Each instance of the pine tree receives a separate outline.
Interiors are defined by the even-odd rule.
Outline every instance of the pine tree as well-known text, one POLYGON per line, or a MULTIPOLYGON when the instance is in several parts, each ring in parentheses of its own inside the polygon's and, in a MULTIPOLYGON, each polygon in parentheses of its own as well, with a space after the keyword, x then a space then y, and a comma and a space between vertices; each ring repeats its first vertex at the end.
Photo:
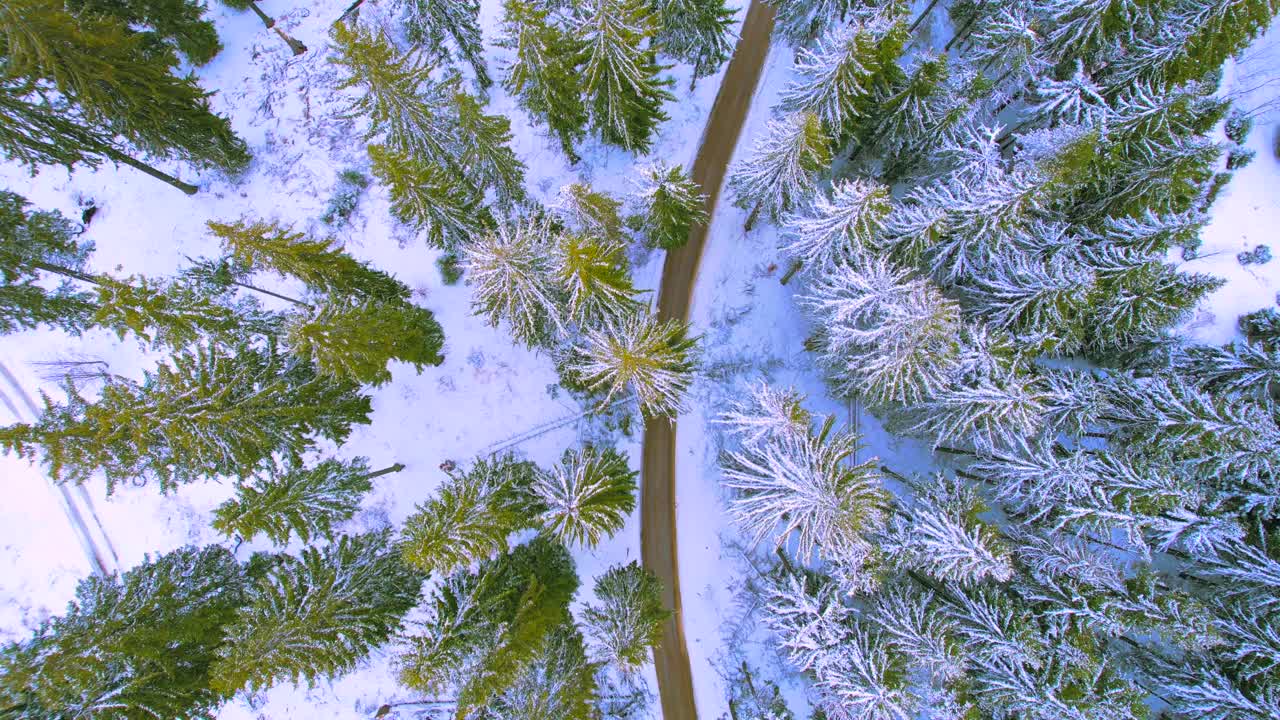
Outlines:
MULTIPOLYGON (((165 157, 176 157, 201 166, 215 166, 236 173, 247 165, 250 156, 243 141, 235 136, 227 119, 213 114, 208 107, 208 93, 199 88, 192 77, 178 78, 170 74, 171 54, 148 52, 144 46, 145 38, 131 32, 117 19, 97 14, 74 17, 54 0, 13 0, 0 9, 0 54, 7 56, 8 77, 21 78, 25 85, 22 94, 42 99, 52 87, 76 107, 84 124, 102 124, 111 135, 119 135, 140 150, 165 157)), ((123 161, 118 150, 99 147, 99 151, 118 161, 123 161)))
POLYGON ((1088 269, 1062 255, 1042 261, 1020 253, 1011 257, 1001 254, 993 256, 986 268, 973 276, 966 290, 972 311, 981 315, 990 326, 1036 339, 1038 348, 1067 354, 1078 350, 1083 343, 1085 332, 1084 324, 1095 280, 1088 269))
POLYGON ((424 233, 427 243, 439 249, 455 249, 466 245, 492 225, 492 219, 469 184, 444 168, 421 157, 415 157, 378 145, 369 145, 367 149, 371 160, 373 173, 383 185, 387 186, 391 201, 391 211, 396 218, 424 233))
POLYGON ((6 333, 50 323, 76 335, 89 325, 93 306, 89 296, 74 289, 65 282, 55 290, 49 290, 38 283, 40 272, 55 268, 63 269, 67 273, 84 274, 88 256, 93 251, 93 243, 76 241, 77 228, 72 222, 56 211, 29 211, 30 203, 24 198, 10 191, 0 191, 0 332, 6 333))
POLYGON ((89 280, 96 286, 95 310, 91 323, 113 329, 122 340, 129 332, 155 347, 166 346, 180 350, 202 341, 235 344, 245 341, 254 333, 269 334, 276 324, 252 302, 242 301, 235 305, 225 305, 201 292, 199 288, 178 282, 163 284, 139 276, 122 282, 102 275, 89 280))
POLYGON ((409 288, 391 276, 355 259, 340 249, 333 247, 332 241, 311 239, 301 232, 295 232, 289 227, 262 221, 250 222, 243 220, 234 223, 209 222, 208 227, 235 261, 247 268, 272 271, 282 275, 296 278, 317 292, 389 302, 407 302, 410 296, 409 288))
POLYGON ((638 671, 649 659, 651 649, 655 648, 662 638, 663 626, 673 613, 663 606, 661 582, 653 573, 633 561, 625 565, 615 565, 597 578, 594 590, 598 605, 589 605, 583 612, 583 624, 601 658, 628 674, 638 671))
POLYGON ((642 227, 647 245, 652 248, 673 249, 682 246, 688 241, 692 228, 706 223, 709 218, 706 205, 707 199, 697 183, 686 175, 681 166, 668 166, 660 160, 643 170, 634 199, 642 218, 642 227))
POLYGON ((533 524, 527 493, 538 471, 531 463, 518 461, 509 456, 491 460, 478 460, 470 471, 463 473, 451 472, 448 482, 440 488, 438 496, 421 505, 406 521, 403 532, 402 552, 407 562, 425 571, 446 573, 486 559, 496 553, 508 551, 508 535, 533 524))
POLYGON ((509 119, 503 115, 487 115, 477 98, 459 91, 455 96, 457 115, 457 132, 461 140, 459 159, 461 166, 467 168, 469 176, 474 176, 477 188, 493 188, 499 206, 510 212, 527 200, 523 185, 525 166, 516 156, 510 146, 512 138, 509 119))
POLYGON ((819 274, 835 266, 848 264, 867 255, 876 244, 882 224, 892 208, 888 190, 885 186, 872 182, 856 179, 848 181, 838 181, 833 186, 830 199, 822 195, 804 212, 798 212, 787 217, 783 226, 789 243, 782 247, 783 251, 808 267, 812 273, 819 274))
POLYGON ((776 23, 779 33, 797 47, 802 47, 822 33, 830 23, 844 20, 855 7, 855 3, 850 0, 773 0, 770 4, 774 6, 777 14, 776 23))
POLYGON ((882 548, 888 558, 905 567, 919 569, 942 582, 972 585, 988 579, 1000 582, 1008 582, 1014 575, 1012 561, 998 537, 998 531, 988 526, 977 516, 987 509, 980 496, 960 478, 936 474, 930 482, 918 482, 913 506, 903 514, 896 514, 890 521, 882 548))
POLYGON ((621 211, 622 203, 603 191, 595 191, 588 185, 581 183, 572 183, 560 189, 554 209, 570 228, 584 234, 593 235, 607 240, 621 242, 626 239, 621 211))
POLYGON ((543 121, 556 136, 566 157, 574 164, 579 159, 573 148, 574 143, 584 137, 588 115, 578 88, 577 67, 582 57, 581 43, 548 19, 549 11, 534 3, 517 0, 505 0, 502 33, 497 45, 514 51, 515 59, 506 69, 506 76, 502 83, 505 90, 517 98, 521 106, 534 117, 543 121))
POLYGON ((474 291, 473 312, 485 318, 494 327, 504 320, 510 323, 513 335, 531 347, 544 344, 562 332, 559 287, 551 254, 554 239, 546 222, 529 220, 512 227, 499 226, 498 230, 465 247, 466 266, 474 291))
POLYGON ((811 413, 803 406, 804 396, 792 388, 776 389, 761 381, 752 388, 750 397, 744 401, 734 401, 730 410, 720 416, 719 422, 727 426, 743 445, 762 445, 780 436, 795 434, 803 436, 808 432, 812 421, 811 413))
POLYGON ((663 69, 656 62, 653 48, 643 47, 653 34, 648 11, 642 0, 591 0, 577 29, 584 41, 585 65, 582 69, 582 91, 586 96, 593 126, 599 131, 604 142, 644 154, 649 152, 657 125, 669 118, 661 109, 663 103, 674 98, 666 89, 672 81, 658 79, 658 73, 663 69))
POLYGON ((557 239, 552 260, 555 277, 565 297, 563 323, 575 322, 582 327, 595 326, 602 322, 623 318, 638 311, 641 305, 635 297, 640 293, 632 285, 628 263, 621 243, 592 236, 562 234, 557 239))
POLYGON ((463 177, 467 177, 455 160, 454 150, 457 134, 453 119, 456 75, 450 75, 438 82, 431 77, 433 67, 422 52, 415 50, 399 52, 384 32, 371 30, 362 25, 341 23, 335 26, 333 36, 338 54, 330 60, 344 70, 347 76, 337 87, 341 90, 353 90, 357 92, 344 112, 347 117, 369 119, 365 139, 379 138, 383 144, 414 159, 438 164, 463 177))
POLYGON ((596 708, 597 692, 596 665, 587 660, 582 634, 573 625, 562 625, 551 632, 541 650, 521 671, 513 682, 487 703, 487 709, 496 717, 517 717, 523 720, 594 720, 600 711, 596 708))
POLYGON ((545 508, 538 519, 543 530, 567 545, 579 544, 594 547, 620 530, 635 507, 636 473, 629 469, 626 456, 608 447, 602 451, 588 446, 581 451, 567 451, 558 465, 550 472, 538 472, 530 491, 545 508))
POLYGON ((161 48, 172 45, 194 65, 205 65, 222 49, 213 23, 203 18, 207 7, 194 0, 73 0, 67 3, 67 9, 77 16, 107 15, 117 18, 130 28, 147 27, 143 32, 146 46, 155 47, 151 52, 162 52, 161 48))
POLYGON ((201 549, 183 548, 144 562, 120 576, 91 577, 82 581, 65 613, 42 624, 31 639, 7 646, 0 655, 0 699, 7 717, 18 719, 73 718, 213 717, 230 692, 211 688, 208 677, 223 644, 223 629, 247 598, 248 579, 229 551, 216 545, 201 549))
POLYGON ((798 113, 769 123, 767 135, 755 144, 752 155, 747 161, 734 169, 729 182, 736 206, 748 211, 747 228, 751 227, 762 211, 773 223, 813 194, 816 183, 816 175, 830 163, 829 139, 823 130, 821 120, 813 113, 798 113))
POLYGON ((715 73, 729 58, 732 52, 732 31, 734 12, 721 0, 650 0, 649 5, 657 30, 653 37, 653 43, 663 54, 694 67, 691 85, 701 78, 715 73))
POLYGON ((1092 315, 1086 326, 1090 330, 1089 339, 1093 346, 1102 349, 1123 348, 1142 338, 1151 337, 1187 318, 1202 298, 1222 285, 1222 280, 1203 274, 1187 275, 1179 272, 1171 265, 1152 258, 1106 245, 1091 249, 1085 255, 1097 278, 1092 315))
POLYGON ((445 360, 441 352, 444 341, 443 331, 431 311, 410 303, 332 298, 317 307, 312 315, 295 315, 286 329, 285 341, 290 352, 313 363, 320 374, 336 381, 358 384, 384 385, 393 378, 387 364, 393 360, 410 363, 419 374, 426 365, 439 366, 445 360))
POLYGON ((1008 446, 1025 437, 1034 437, 1043 427, 1045 412, 1045 397, 1032 378, 1009 373, 1006 377, 984 378, 970 385, 959 385, 943 388, 932 398, 921 404, 922 418, 915 428, 934 438, 935 446, 953 442, 968 442, 983 443, 989 446, 1008 446))
POLYGON ((46 397, 44 412, 34 425, 18 424, 0 430, 0 448, 30 459, 40 454, 55 482, 83 483, 101 469, 110 490, 116 483, 151 479, 159 482, 163 491, 199 479, 227 476, 246 478, 270 466, 277 455, 296 459, 313 446, 317 437, 341 443, 354 423, 367 423, 371 407, 369 397, 360 395, 354 385, 326 380, 305 363, 289 362, 274 354, 243 346, 232 348, 213 346, 179 352, 144 376, 142 385, 124 379, 107 382, 98 401, 91 403, 69 384, 67 404, 59 404, 46 397))
POLYGON ((326 459, 311 467, 292 465, 282 470, 273 469, 250 485, 239 485, 236 497, 215 508, 213 527, 226 536, 250 541, 259 534, 264 534, 277 546, 287 545, 294 534, 305 544, 318 537, 332 538, 332 528, 354 516, 362 497, 371 490, 374 478, 403 469, 403 465, 397 464, 372 472, 366 458, 359 457, 349 461, 326 459))
POLYGON ((482 89, 487 89, 492 85, 483 56, 484 50, 481 31, 478 23, 479 7, 477 0, 404 0, 400 3, 403 9, 405 29, 409 40, 416 46, 426 48, 447 58, 448 54, 446 36, 453 41, 454 49, 472 68, 477 82, 482 89))
POLYGON ((1107 114, 1107 105, 1100 88, 1084 69, 1082 63, 1077 63, 1074 73, 1064 80, 1045 78, 1036 83, 1034 90, 1035 102, 1029 109, 1033 118, 1051 124, 1062 122, 1070 124, 1091 124, 1107 114))
POLYGON ((695 355, 699 338, 689 338, 687 324, 672 320, 662 321, 646 315, 636 314, 618 321, 610 322, 599 328, 585 328, 581 345, 576 346, 571 369, 582 378, 582 383, 592 390, 608 389, 599 407, 606 406, 625 389, 634 394, 643 413, 650 417, 673 417, 680 412, 695 368, 695 355))
POLYGON ((244 688, 260 691, 286 680, 296 683, 303 679, 313 687, 318 679, 345 674, 400 628, 401 619, 416 605, 425 575, 405 565, 392 545, 389 530, 343 537, 322 551, 313 547, 303 549, 301 557, 279 556, 265 577, 257 581, 249 603, 237 611, 235 620, 226 629, 227 640, 212 671, 211 686, 226 693, 244 688))

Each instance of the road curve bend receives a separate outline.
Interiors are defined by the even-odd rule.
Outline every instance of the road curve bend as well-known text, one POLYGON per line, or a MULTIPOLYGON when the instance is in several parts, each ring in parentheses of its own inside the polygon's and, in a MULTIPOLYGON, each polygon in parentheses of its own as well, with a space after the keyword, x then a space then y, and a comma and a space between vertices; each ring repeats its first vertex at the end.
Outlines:
MULTIPOLYGON (((641 519, 641 547, 643 564, 663 582, 665 604, 675 612, 666 624, 662 642, 653 652, 664 720, 696 720, 697 714, 689 659, 682 622, 676 535, 674 422, 658 419, 646 422, 643 439, 641 519)), ((752 0, 736 45, 713 104, 690 175, 706 195, 708 218, 712 217, 729 162, 736 146, 768 52, 775 11, 761 0, 752 0)), ((692 228, 687 244, 667 253, 663 269, 657 310, 658 318, 688 320, 691 295, 710 221, 692 228)))

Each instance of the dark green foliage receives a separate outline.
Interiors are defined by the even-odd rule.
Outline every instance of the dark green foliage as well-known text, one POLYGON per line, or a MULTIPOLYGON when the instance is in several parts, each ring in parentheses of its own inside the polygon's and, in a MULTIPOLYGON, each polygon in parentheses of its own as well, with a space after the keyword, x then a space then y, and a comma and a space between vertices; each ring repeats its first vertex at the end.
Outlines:
POLYGON ((318 437, 341 443, 355 423, 367 423, 372 404, 353 384, 328 380, 304 362, 244 346, 229 348, 213 346, 179 352, 146 375, 142 384, 114 379, 103 388, 99 401, 91 403, 68 384, 68 403, 60 404, 45 396, 45 409, 35 425, 20 424, 0 429, 0 448, 30 458, 41 456, 55 482, 82 483, 101 470, 110 489, 120 482, 158 481, 163 491, 196 480, 224 476, 247 478, 271 466, 277 454, 297 462, 318 437))
MULTIPOLYGON (((372 488, 372 475, 367 458, 359 457, 349 461, 327 459, 311 467, 293 465, 283 470, 272 470, 251 485, 240 485, 237 498, 227 501, 214 510, 213 527, 227 536, 249 541, 259 534, 265 534, 276 546, 286 545, 294 534, 305 544, 318 537, 332 538, 332 527, 351 518, 355 513, 363 496, 372 488)), ((402 466, 396 465, 384 471, 398 471, 402 466)))
POLYGON ((1206 211, 1211 207, 1221 192, 1231 180, 1232 176, 1232 172, 1221 172, 1213 175, 1211 180, 1207 184, 1200 207, 1201 211, 1206 211))
POLYGON ((697 184, 686 176, 681 166, 656 165, 645 172, 644 185, 638 199, 643 213, 643 227, 647 246, 671 250, 687 243, 692 226, 707 222, 706 198, 697 184))
POLYGON ((482 37, 478 23, 479 5, 478 0, 403 0, 405 26, 409 40, 416 46, 427 48, 434 53, 447 58, 450 52, 445 38, 452 39, 456 51, 473 69, 477 82, 483 90, 492 85, 484 60, 482 37))
POLYGON ((566 451, 561 461, 550 473, 540 472, 531 490, 544 508, 539 520, 543 530, 566 544, 585 544, 592 547, 620 530, 635 507, 636 473, 630 470, 626 456, 611 448, 600 450, 588 446, 581 451, 566 451))
POLYGON ((277 325, 270 315, 261 311, 254 302, 243 301, 235 305, 223 305, 202 292, 200 287, 181 283, 164 284, 140 277, 123 282, 101 276, 96 282, 96 308, 92 322, 115 331, 123 339, 129 332, 151 345, 183 349, 206 339, 231 345, 246 340, 249 333, 270 334, 277 325))
POLYGON ((480 205, 480 197, 466 180, 443 167, 421 157, 414 157, 380 145, 369 145, 368 149, 374 173, 390 193, 392 213, 396 218, 422 232, 427 242, 435 248, 454 249, 465 245, 493 224, 488 210, 480 205))
POLYGON ((1226 169, 1232 171, 1240 169, 1250 164, 1254 159, 1256 155, 1256 151, 1246 148, 1235 148, 1229 151, 1226 162, 1226 169))
POLYGON ((663 54, 693 66, 693 81, 712 74, 729 59, 732 49, 734 12, 721 0, 649 0, 649 7, 657 30, 652 42, 663 54))
POLYGON ((223 628, 247 598, 248 578, 228 550, 212 545, 203 549, 185 548, 149 560, 120 576, 92 577, 82 582, 65 614, 43 624, 32 639, 6 647, 0 657, 0 705, 6 718, 29 720, 92 718, 139 720, 157 718, 214 718, 217 706, 235 689, 211 689, 208 676, 224 643, 223 628))
POLYGON ((453 252, 446 252, 437 258, 436 264, 441 273, 442 279, 445 285, 456 285, 463 275, 463 270, 460 256, 453 252))
POLYGON ((134 28, 141 26, 148 29, 142 32, 148 43, 171 44, 195 65, 203 65, 212 59, 222 48, 213 23, 204 19, 205 5, 195 0, 68 0, 67 9, 78 15, 109 15, 134 28))
POLYGON ((93 306, 90 296, 75 290, 66 283, 54 290, 48 290, 37 282, 42 271, 84 276, 87 257, 93 249, 92 243, 81 243, 75 239, 80 227, 55 211, 28 211, 30 204, 23 197, 8 191, 0 191, 0 332, 6 333, 47 323, 76 334, 89 325, 93 306))
POLYGON ((1238 326, 1240 330, 1250 341, 1259 343, 1270 349, 1280 348, 1280 313, 1274 308, 1264 308, 1238 317, 1238 326))
POLYGON ((533 464, 506 456, 491 460, 481 459, 466 473, 451 471, 449 481, 442 485, 436 497, 419 506, 414 514, 407 518, 403 530, 402 549, 406 561, 426 571, 446 573, 486 559, 508 549, 508 535, 531 526, 536 522, 527 492, 538 470, 533 464))
POLYGON ((341 172, 325 212, 321 217, 322 221, 331 225, 342 225, 347 223, 357 208, 361 197, 369 185, 369 179, 357 170, 349 169, 341 172))
POLYGON ((582 43, 548 19, 549 11, 537 4, 520 0, 505 0, 502 33, 498 45, 515 51, 514 61, 507 67, 503 87, 516 98, 527 112, 546 123, 553 134, 558 138, 562 150, 572 163, 579 161, 572 145, 586 135, 587 111, 578 88, 578 74, 576 69, 583 57, 582 43))
POLYGON ((663 69, 656 61, 654 49, 645 47, 653 32, 647 9, 641 0, 591 0, 576 31, 584 40, 585 63, 582 69, 582 91, 586 96, 592 122, 604 142, 643 154, 648 152, 658 125, 669 118, 661 108, 663 103, 674 98, 667 89, 673 81, 659 79, 658 75, 663 69))
POLYGON ((211 687, 230 693, 246 688, 258 691, 284 681, 314 683, 349 671, 400 628, 402 618, 416 605, 425 575, 405 565, 391 543, 389 530, 345 537, 321 550, 308 546, 299 557, 279 556, 264 578, 258 580, 250 603, 238 610, 235 620, 226 629, 227 642, 212 673, 211 687))
POLYGON ((481 191, 490 188, 494 191, 498 205, 510 212, 526 200, 526 194, 523 186, 525 166, 515 155, 510 146, 512 138, 509 120, 505 115, 485 115, 483 106, 474 96, 460 92, 455 95, 457 132, 461 140, 461 149, 458 164, 467 169, 468 176, 481 191))
POLYGON ((600 716, 596 706, 597 692, 596 665, 588 661, 581 633, 569 623, 554 629, 535 658, 525 665, 514 681, 487 703, 487 708, 498 717, 518 717, 522 720, 594 720, 600 716))
POLYGON ((297 278, 314 291, 389 302, 407 302, 411 294, 409 288, 392 276, 355 259, 326 239, 318 240, 280 225, 261 221, 251 222, 242 220, 235 223, 208 222, 208 227, 221 241, 236 263, 248 268, 273 271, 283 276, 297 278))
POLYGON ((1224 132, 1228 139, 1239 145, 1244 145, 1254 125, 1254 118, 1237 109, 1233 109, 1227 115, 1224 126, 1224 132))
POLYGON ((651 651, 661 640, 664 624, 673 614, 664 605, 662 584, 654 574, 634 561, 626 565, 614 566, 597 579, 594 590, 599 604, 588 606, 584 612, 583 621, 586 631, 604 659, 626 672, 635 672, 647 662, 651 651))
POLYGON ((286 331, 286 342, 291 352, 313 363, 320 373, 338 382, 379 385, 389 382, 392 376, 387 364, 393 360, 411 363, 419 373, 427 365, 439 366, 444 360, 441 351, 444 341, 443 331, 431 311, 410 303, 352 299, 339 296, 328 299, 311 314, 295 316, 286 331))

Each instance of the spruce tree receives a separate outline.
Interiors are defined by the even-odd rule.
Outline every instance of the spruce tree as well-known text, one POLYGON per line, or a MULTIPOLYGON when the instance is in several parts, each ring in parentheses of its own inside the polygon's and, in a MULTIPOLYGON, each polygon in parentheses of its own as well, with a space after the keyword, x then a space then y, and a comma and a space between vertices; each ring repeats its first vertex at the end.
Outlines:
POLYGON ((876 183, 856 179, 834 183, 830 197, 819 196, 807 210, 790 215, 784 223, 785 236, 789 242, 783 246, 783 251, 808 267, 816 276, 839 265, 854 264, 868 256, 877 243, 882 225, 892 207, 887 187, 876 183))
POLYGON ((621 243, 592 236, 563 234, 558 237, 552 261, 555 275, 565 298, 562 321, 575 323, 582 327, 593 326, 605 321, 619 319, 639 310, 640 304, 635 297, 640 293, 632 285, 628 263, 621 243))
POLYGON ((669 166, 659 161, 642 170, 639 186, 634 198, 642 219, 642 228, 647 246, 655 248, 670 249, 682 246, 688 240, 692 228, 707 222, 709 218, 706 205, 706 197, 695 182, 685 174, 681 166, 669 166))
POLYGON ((515 680, 487 703, 487 710, 497 717, 518 717, 524 720, 592 720, 600 715, 596 703, 598 691, 596 675, 597 665, 588 661, 581 632, 569 623, 553 629, 538 654, 522 668, 515 680))
MULTIPOLYGON (((140 150, 164 157, 176 157, 201 166, 215 166, 235 173, 247 166, 249 155, 244 142, 233 134, 228 119, 215 115, 208 108, 207 95, 191 77, 177 78, 170 73, 168 53, 147 53, 142 35, 131 33, 119 19, 93 14, 72 16, 55 0, 13 0, 0 9, 0 51, 7 59, 8 77, 23 79, 26 91, 18 95, 42 99, 52 87, 78 109, 78 119, 87 124, 101 124, 110 134, 122 137, 140 150)), ((118 150, 99 149, 111 159, 123 161, 118 150)))
POLYGON ((478 0, 404 0, 400 3, 403 9, 405 27, 408 38, 415 46, 426 48, 447 58, 449 53, 446 37, 452 40, 455 50, 472 68, 477 82, 482 89, 488 89, 492 84, 483 56, 484 51, 481 31, 478 23, 479 5, 478 0))
POLYGON ((557 138, 564 153, 572 164, 579 160, 573 144, 584 137, 588 114, 579 91, 577 68, 582 56, 582 44, 549 19, 549 11, 535 3, 518 0, 505 0, 502 33, 497 45, 514 51, 514 59, 506 69, 503 88, 516 97, 522 107, 534 117, 543 121, 557 138))
POLYGON ((608 323, 600 328, 585 328, 582 343, 574 348, 575 355, 571 363, 572 371, 582 379, 582 383, 593 391, 604 391, 605 395, 598 406, 603 408, 624 391, 634 394, 644 416, 673 418, 681 411, 695 367, 695 356, 699 338, 689 338, 687 324, 673 320, 662 321, 642 314, 635 314, 630 317, 608 323))
MULTIPOLYGON (((773 0, 769 3, 775 7, 777 31, 796 47, 802 47, 822 34, 830 23, 844 20, 857 5, 851 0, 773 0)), ((889 9, 895 8, 897 4, 890 4, 889 9)))
POLYGON ((250 222, 243 220, 233 223, 208 222, 208 227, 235 261, 248 269, 273 271, 283 276, 297 278, 314 291, 391 303, 408 302, 410 289, 392 276, 355 259, 340 249, 334 247, 331 239, 318 240, 279 224, 262 221, 250 222))
POLYGON ((211 718, 232 692, 210 687, 209 676, 224 642, 223 629, 247 599, 249 579, 228 550, 214 545, 203 549, 183 548, 145 561, 122 575, 87 578, 80 583, 65 613, 43 623, 32 638, 6 646, 0 654, 0 702, 7 717, 26 720, 91 717, 113 718, 176 717, 211 718))
POLYGON ((691 85, 701 78, 715 73, 729 58, 732 52, 733 24, 734 13, 723 0, 650 0, 649 8, 657 29, 653 37, 653 43, 663 54, 693 67, 691 85))
POLYGON ((323 550, 312 547, 303 550, 300 558, 286 555, 277 557, 265 577, 258 580, 249 603, 239 609, 226 630, 226 641, 211 672, 210 687, 230 693, 246 687, 256 692, 287 680, 295 683, 304 680, 313 687, 318 680, 348 673, 375 648, 388 640, 399 628, 403 617, 416 605, 425 575, 405 565, 392 544, 389 530, 341 538, 323 550))
POLYGON ((629 469, 626 456, 609 447, 601 451, 588 446, 581 451, 567 451, 558 465, 550 472, 539 472, 530 489, 531 493, 545 508, 537 520, 543 529, 566 545, 578 544, 593 547, 620 530, 635 507, 636 473, 629 469))
POLYGON ((527 199, 523 184, 525 166, 515 155, 510 146, 512 138, 509 119, 502 115, 488 115, 479 101, 467 93, 460 92, 455 95, 457 131, 461 146, 458 156, 460 165, 468 170, 468 176, 476 178, 474 183, 478 189, 493 188, 498 205, 510 213, 527 199))
POLYGON ((403 556, 407 562, 425 571, 446 573, 486 559, 496 553, 508 551, 508 535, 529 525, 535 520, 530 516, 527 490, 537 471, 536 467, 508 456, 492 460, 478 460, 468 472, 450 472, 448 481, 441 487, 437 496, 417 507, 416 512, 406 519, 401 544, 403 556))
POLYGON ((561 319, 562 300, 551 254, 555 240, 547 223, 535 220, 526 220, 513 227, 502 226, 465 248, 466 267, 474 290, 473 313, 484 317, 490 325, 495 326, 504 321, 510 323, 513 336, 531 347, 545 344, 564 330, 561 319))
POLYGON ((85 267, 93 243, 76 241, 77 227, 57 211, 29 211, 30 203, 24 198, 10 191, 0 191, 0 332, 6 333, 35 327, 41 324, 52 324, 76 335, 89 325, 93 307, 90 296, 75 289, 65 282, 52 291, 38 283, 41 272, 54 268, 64 269, 63 277, 70 273, 88 276, 85 267))
POLYGON ((729 183, 736 206, 748 211, 747 228, 751 228, 762 211, 773 223, 812 194, 816 185, 816 175, 830 163, 829 140, 817 115, 810 113, 797 113, 769 123, 767 135, 756 143, 748 160, 734 168, 729 183))
POLYGON ((349 433, 352 423, 367 423, 371 401, 350 383, 332 381, 318 375, 310 365, 246 346, 230 348, 212 346, 179 352, 145 375, 141 385, 127 380, 108 381, 96 403, 88 400, 68 384, 66 404, 45 397, 45 410, 34 424, 17 424, 0 430, 0 448, 27 458, 41 457, 55 482, 84 483, 100 469, 110 490, 119 482, 158 481, 163 491, 201 479, 225 476, 247 478, 270 466, 277 455, 296 460, 320 438, 341 443, 349 433))
POLYGON ((558 214, 570 228, 584 234, 592 235, 611 241, 624 241, 626 237, 624 231, 624 223, 621 213, 621 202, 604 192, 593 190, 589 185, 582 183, 572 183, 561 188, 554 208, 558 214))
POLYGON ((393 360, 411 363, 420 374, 425 365, 439 366, 444 360, 441 351, 444 340, 444 333, 431 311, 410 303, 330 298, 308 316, 296 315, 286 329, 285 341, 290 351, 314 364, 319 373, 336 381, 358 384, 383 385, 393 378, 387 364, 393 360))
POLYGON ((661 109, 663 103, 674 98, 666 89, 672 81, 659 79, 658 74, 662 69, 656 62, 653 49, 645 46, 652 36, 649 13, 642 0, 591 0, 576 31, 584 40, 585 64, 582 69, 582 92, 586 95, 592 123, 604 142, 644 154, 649 151, 657 125, 669 118, 661 109))
POLYGON ((138 277, 120 281, 102 275, 90 280, 95 286, 95 310, 91 323, 114 330, 122 340, 129 333, 154 347, 165 346, 179 350, 203 341, 234 345, 247 340, 254 334, 270 335, 278 324, 252 302, 242 301, 234 305, 224 304, 202 292, 199 288, 179 282, 164 283, 138 277))
POLYGON ((635 672, 648 662, 651 649, 656 648, 662 637, 663 625, 673 613, 662 605, 662 584, 653 573, 633 561, 625 565, 616 565, 597 578, 594 590, 598 605, 590 605, 584 610, 583 625, 602 658, 627 673, 635 672))
MULTIPOLYGON (((76 15, 105 15, 117 18, 130 28, 146 27, 143 34, 148 46, 171 45, 184 55, 194 65, 205 65, 222 49, 213 23, 204 18, 205 5, 195 0, 70 0, 66 8, 76 15)), ((153 52, 163 52, 158 46, 153 52)))
POLYGON ((263 533, 277 546, 287 545, 294 534, 305 544, 318 537, 332 538, 332 527, 346 521, 354 515, 363 496, 372 489, 372 480, 382 475, 400 471, 405 466, 397 464, 371 472, 367 458, 359 457, 349 461, 326 459, 310 467, 295 463, 282 470, 273 468, 250 484, 242 484, 237 489, 237 496, 215 508, 212 526, 226 536, 248 541, 263 533))
POLYGON ((488 211, 480 206, 480 201, 469 184, 444 168, 421 157, 414 157, 381 145, 369 145, 368 149, 374 176, 389 189, 392 212, 396 218, 422 232, 428 244, 441 249, 455 249, 466 245, 492 223, 488 211))

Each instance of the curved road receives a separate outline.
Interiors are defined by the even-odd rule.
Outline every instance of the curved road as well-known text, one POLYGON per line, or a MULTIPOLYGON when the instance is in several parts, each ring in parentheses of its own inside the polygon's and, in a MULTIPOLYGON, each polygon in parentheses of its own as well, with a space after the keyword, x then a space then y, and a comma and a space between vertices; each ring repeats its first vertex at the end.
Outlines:
MULTIPOLYGON (((661 644, 653 652, 664 720, 697 720, 690 666, 682 624, 676 536, 674 422, 650 419, 644 429, 642 471, 641 530, 642 562, 663 581, 665 604, 675 612, 667 623, 661 644)), ((775 11, 761 0, 752 0, 736 47, 718 91, 690 174, 705 192, 708 217, 712 216, 724 177, 748 111, 768 49, 775 11)), ((688 320, 691 295, 709 223, 694 227, 686 245, 667 253, 663 270, 657 310, 658 318, 688 320)))

